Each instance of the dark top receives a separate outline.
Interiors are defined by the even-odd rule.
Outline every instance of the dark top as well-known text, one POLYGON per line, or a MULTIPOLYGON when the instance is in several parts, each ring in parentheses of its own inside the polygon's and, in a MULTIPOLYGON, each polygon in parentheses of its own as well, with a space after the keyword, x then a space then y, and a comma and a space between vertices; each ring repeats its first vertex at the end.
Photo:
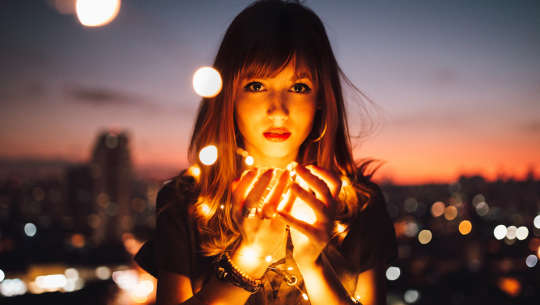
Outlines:
MULTIPOLYGON (((156 202, 157 219, 154 238, 146 242, 135 257, 136 262, 146 271, 159 278, 158 269, 185 275, 192 279, 193 288, 196 292, 210 276, 214 276, 212 265, 214 257, 206 257, 201 255, 198 239, 198 233, 194 220, 189 214, 189 206, 196 202, 197 196, 186 183, 178 183, 178 190, 176 180, 169 180, 159 191, 156 202)), ((375 191, 374 199, 354 220, 349 226, 349 230, 342 234, 341 238, 337 237, 331 240, 323 252, 323 262, 331 265, 349 293, 353 295, 356 285, 356 275, 375 266, 379 262, 388 264, 397 257, 397 252, 394 228, 386 210, 385 200, 379 187, 375 183, 369 184, 375 191)), ((305 291, 302 278, 292 258, 292 244, 289 237, 286 257, 273 264, 265 274, 265 288, 251 296, 246 304, 310 304, 301 297, 305 291)), ((186 179, 178 177, 174 179, 186 179)))

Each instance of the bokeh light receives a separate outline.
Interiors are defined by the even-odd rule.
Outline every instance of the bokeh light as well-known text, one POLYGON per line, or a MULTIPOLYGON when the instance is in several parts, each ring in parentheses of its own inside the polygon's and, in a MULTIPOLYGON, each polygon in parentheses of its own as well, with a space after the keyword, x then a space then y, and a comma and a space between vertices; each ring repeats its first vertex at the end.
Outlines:
POLYGON ((538 261, 538 259, 536 255, 532 254, 530 255, 528 255, 526 259, 526 263, 527 267, 531 268, 535 267, 538 261))
POLYGON ((419 243, 424 245, 429 243, 432 239, 432 234, 430 230, 423 229, 425 230, 420 231, 418 235, 418 239, 419 243))
POLYGON ((512 226, 507 227, 507 231, 506 236, 507 239, 512 240, 516 238, 517 227, 516 227, 512 225, 512 226))
POLYGON ((208 145, 200 150, 199 155, 199 159, 204 165, 208 165, 208 166, 213 164, 217 161, 218 155, 218 151, 216 146, 212 145, 208 145))
POLYGON ((524 240, 528 237, 529 233, 529 232, 528 228, 524 226, 520 226, 516 231, 516 238, 519 240, 524 240))
POLYGON ((540 215, 538 215, 534 218, 533 223, 534 227, 538 229, 540 229, 540 215))
POLYGON ((494 236, 497 240, 501 240, 506 237, 507 231, 507 229, 505 225, 500 224, 495 227, 493 232, 494 236))
POLYGON ((26 223, 24 226, 24 232, 26 236, 31 237, 35 236, 37 232, 37 227, 32 223, 26 223))
POLYGON ((443 214, 445 209, 445 205, 443 202, 439 201, 438 201, 434 203, 433 204, 431 208, 431 213, 433 217, 439 217, 443 214))
POLYGON ((0 282, 1 282, 5 279, 5 275, 4 271, 0 269, 0 282))
POLYGON ((391 267, 388 267, 385 274, 387 279, 391 281, 393 281, 397 280, 400 276, 401 272, 399 267, 393 266, 389 266, 391 267))
POLYGON ((254 158, 251 156, 247 156, 245 159, 245 164, 249 166, 252 166, 254 163, 254 158))
POLYGON ((217 70, 212 67, 205 66, 200 68, 194 73, 193 78, 193 89, 199 96, 209 98, 217 96, 220 92, 222 87, 222 80, 220 74, 217 70))
POLYGON ((98 279, 102 280, 106 280, 110 278, 112 273, 110 268, 106 266, 100 266, 96 268, 95 273, 98 279))
POLYGON ((404 297, 405 302, 409 303, 409 304, 417 302, 420 296, 419 291, 414 289, 410 289, 405 291, 404 295, 403 299, 404 297))
POLYGON ((96 27, 103 26, 109 23, 115 19, 119 12, 121 4, 121 0, 77 0, 76 5, 76 14, 80 23, 85 26, 90 27, 96 27))
POLYGON ((459 227, 459 231, 462 235, 466 235, 470 233, 472 229, 472 223, 468 220, 464 220, 460 222, 459 227))
POLYGON ((449 221, 454 220, 457 216, 458 212, 456 207, 454 206, 449 206, 445 208, 444 215, 445 219, 449 221))

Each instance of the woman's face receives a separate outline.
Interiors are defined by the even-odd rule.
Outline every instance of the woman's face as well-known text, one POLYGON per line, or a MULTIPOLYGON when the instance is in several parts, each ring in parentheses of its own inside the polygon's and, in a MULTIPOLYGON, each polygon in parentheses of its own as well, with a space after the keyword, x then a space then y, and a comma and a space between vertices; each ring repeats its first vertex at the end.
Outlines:
POLYGON ((288 65, 275 76, 267 78, 252 78, 248 76, 242 78, 236 95, 235 108, 235 119, 244 141, 245 148, 255 160, 255 166, 262 166, 283 167, 290 162, 295 160, 301 145, 310 133, 317 104, 316 99, 318 89, 315 85, 306 69, 296 70, 292 60, 288 65))

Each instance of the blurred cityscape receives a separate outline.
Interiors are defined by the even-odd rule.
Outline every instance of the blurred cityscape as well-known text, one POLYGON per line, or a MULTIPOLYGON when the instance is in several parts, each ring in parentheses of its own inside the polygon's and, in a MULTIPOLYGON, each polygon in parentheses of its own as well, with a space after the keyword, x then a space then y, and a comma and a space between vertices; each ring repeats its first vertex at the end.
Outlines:
MULTIPOLYGON (((137 177, 131 161, 128 132, 106 131, 97 136, 90 161, 84 164, 56 162, 30 164, 0 163, 0 304, 109 304, 113 305, 154 303, 156 280, 132 263, 132 256, 152 233, 154 226, 154 208, 157 192, 164 180, 137 177)), ((380 184, 387 199, 387 209, 394 222, 398 243, 398 259, 386 271, 389 305, 412 304, 537 304, 540 296, 540 276, 538 260, 540 256, 540 183, 532 169, 522 180, 501 177, 495 181, 487 181, 481 176, 462 176, 452 184, 439 184, 399 186, 387 181, 380 184)))

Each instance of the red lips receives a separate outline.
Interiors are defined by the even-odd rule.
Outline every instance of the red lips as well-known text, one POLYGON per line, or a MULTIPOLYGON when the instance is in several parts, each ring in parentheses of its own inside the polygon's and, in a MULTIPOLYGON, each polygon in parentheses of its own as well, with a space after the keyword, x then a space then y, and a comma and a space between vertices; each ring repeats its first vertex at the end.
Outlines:
POLYGON ((290 137, 291 133, 291 132, 284 128, 271 128, 262 133, 267 140, 274 142, 281 142, 285 141, 290 137))

